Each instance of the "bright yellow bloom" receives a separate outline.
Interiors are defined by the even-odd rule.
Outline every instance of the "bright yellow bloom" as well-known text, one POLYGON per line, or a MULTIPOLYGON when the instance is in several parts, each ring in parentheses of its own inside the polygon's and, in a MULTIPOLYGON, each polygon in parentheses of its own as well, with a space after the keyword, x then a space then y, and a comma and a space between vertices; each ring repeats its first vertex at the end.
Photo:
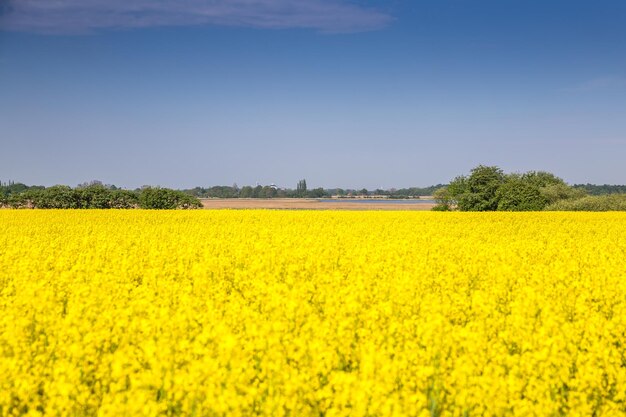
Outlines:
POLYGON ((617 416, 626 414, 626 213, 483 213, 252 211, 24 211, 0 210, 0 416, 135 416, 140 415, 253 416, 617 416))

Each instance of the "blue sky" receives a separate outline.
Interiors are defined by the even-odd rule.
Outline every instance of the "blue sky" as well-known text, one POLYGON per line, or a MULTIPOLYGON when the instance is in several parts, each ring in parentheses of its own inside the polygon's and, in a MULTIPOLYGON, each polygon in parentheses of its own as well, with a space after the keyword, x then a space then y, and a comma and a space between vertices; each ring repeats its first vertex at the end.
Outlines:
POLYGON ((497 165, 507 171, 548 170, 571 182, 626 184, 626 1, 443 0, 379 1, 308 0, 69 0, 0 0, 0 144, 4 158, 0 166, 0 179, 47 185, 74 184, 95 179, 131 188, 147 184, 180 188, 221 184, 275 184, 294 188, 298 180, 305 177, 309 186, 363 188, 423 186, 445 182, 479 164, 497 165))

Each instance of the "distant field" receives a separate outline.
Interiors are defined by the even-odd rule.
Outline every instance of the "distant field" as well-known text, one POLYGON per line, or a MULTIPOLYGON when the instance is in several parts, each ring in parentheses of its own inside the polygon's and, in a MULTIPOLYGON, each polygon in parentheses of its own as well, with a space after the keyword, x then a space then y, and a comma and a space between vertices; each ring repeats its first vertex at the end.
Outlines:
POLYGON ((326 202, 315 199, 294 199, 287 198, 283 199, 201 199, 204 208, 211 209, 291 209, 336 210, 407 210, 420 211, 429 210, 435 205, 427 202, 415 204, 409 204, 394 202, 378 202, 371 204, 366 204, 356 199, 351 200, 347 199, 336 202, 326 202))

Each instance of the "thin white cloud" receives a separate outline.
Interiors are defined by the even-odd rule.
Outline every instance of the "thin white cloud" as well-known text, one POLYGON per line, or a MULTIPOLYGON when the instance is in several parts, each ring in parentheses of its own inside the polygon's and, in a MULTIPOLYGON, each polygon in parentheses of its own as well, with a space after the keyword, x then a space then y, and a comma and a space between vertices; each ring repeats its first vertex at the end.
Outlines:
POLYGON ((296 28, 310 29, 325 33, 370 31, 385 27, 392 19, 389 15, 375 9, 362 7, 344 0, 8 0, 3 6, 0 0, 0 30, 46 33, 87 33, 104 29, 136 28, 169 26, 218 25, 277 29, 296 28))

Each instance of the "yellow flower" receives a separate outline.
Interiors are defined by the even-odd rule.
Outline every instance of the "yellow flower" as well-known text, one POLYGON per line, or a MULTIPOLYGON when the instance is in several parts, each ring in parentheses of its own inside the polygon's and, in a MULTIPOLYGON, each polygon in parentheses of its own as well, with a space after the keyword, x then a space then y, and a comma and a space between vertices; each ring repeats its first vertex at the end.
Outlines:
POLYGON ((0 210, 0 416, 166 415, 265 416, 473 416, 624 415, 626 411, 626 213, 467 213, 259 211, 24 211, 0 210))

